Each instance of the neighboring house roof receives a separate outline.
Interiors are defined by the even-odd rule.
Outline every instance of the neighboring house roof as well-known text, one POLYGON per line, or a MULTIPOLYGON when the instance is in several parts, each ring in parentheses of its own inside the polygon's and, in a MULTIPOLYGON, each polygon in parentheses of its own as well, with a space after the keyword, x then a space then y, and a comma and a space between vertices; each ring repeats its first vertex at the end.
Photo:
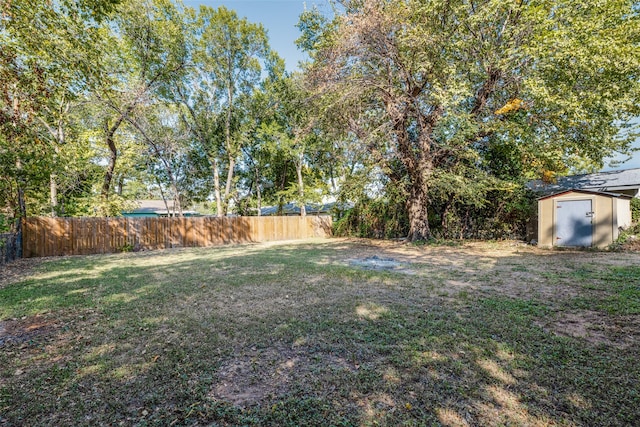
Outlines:
POLYGON ((545 183, 541 181, 533 181, 528 184, 530 189, 545 192, 557 192, 572 189, 578 189, 605 192, 634 191, 637 193, 640 189, 640 168, 632 169, 568 176, 558 178, 556 183, 545 183))
POLYGON ((572 193, 576 193, 592 195, 602 195, 617 198, 632 199, 632 196, 627 195, 623 194, 599 191, 594 191, 578 189, 570 189, 556 193, 555 193, 538 198, 538 200, 543 200, 559 196, 565 194, 572 193))
MULTIPOLYGON (((335 206, 335 203, 327 203, 329 204, 317 205, 312 205, 308 204, 304 206, 307 214, 312 215, 327 213, 335 206)), ((282 215, 300 215, 300 208, 297 204, 289 203, 282 206, 282 215)), ((261 216, 267 216, 278 215, 279 211, 278 206, 269 206, 261 209, 261 216)))
MULTIPOLYGON (((144 214, 165 216, 174 213, 174 202, 168 200, 166 204, 163 200, 138 200, 134 202, 140 207, 133 209, 124 211, 123 214, 131 214, 142 215, 144 214), (169 209, 167 212, 167 205, 169 209)), ((197 215, 197 212, 191 211, 183 210, 183 215, 197 215)))

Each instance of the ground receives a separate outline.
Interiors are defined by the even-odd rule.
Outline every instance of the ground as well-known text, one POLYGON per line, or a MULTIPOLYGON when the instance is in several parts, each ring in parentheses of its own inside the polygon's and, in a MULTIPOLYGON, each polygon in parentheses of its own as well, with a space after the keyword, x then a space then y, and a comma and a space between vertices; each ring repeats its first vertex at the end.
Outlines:
POLYGON ((541 250, 518 242, 476 243, 419 246, 395 242, 341 239, 319 240, 94 256, 25 260, 4 267, 0 282, 0 425, 450 425, 635 425, 640 419, 640 254, 631 252, 541 250))

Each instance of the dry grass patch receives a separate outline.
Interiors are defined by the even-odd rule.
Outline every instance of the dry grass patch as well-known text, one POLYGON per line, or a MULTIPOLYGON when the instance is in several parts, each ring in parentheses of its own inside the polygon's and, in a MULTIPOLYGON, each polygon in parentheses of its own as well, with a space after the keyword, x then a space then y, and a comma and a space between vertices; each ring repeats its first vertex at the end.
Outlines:
POLYGON ((544 251, 517 243, 471 243, 455 246, 415 246, 394 242, 336 239, 203 249, 191 249, 42 260, 8 279, 0 290, 0 425, 537 425, 630 425, 640 417, 640 368, 636 360, 640 347, 640 259, 637 254, 583 251, 544 251), (393 260, 399 268, 373 268, 352 260, 393 260))
POLYGON ((640 316, 636 315, 630 316, 618 316, 612 317, 597 311, 587 310, 579 311, 567 311, 546 322, 539 322, 540 326, 559 336, 565 336, 582 339, 594 345, 612 346, 621 349, 627 349, 640 341, 640 316))
POLYGON ((8 285, 21 280, 33 273, 41 263, 42 259, 31 258, 33 259, 19 259, 7 264, 0 264, 0 289, 1 289, 8 285))

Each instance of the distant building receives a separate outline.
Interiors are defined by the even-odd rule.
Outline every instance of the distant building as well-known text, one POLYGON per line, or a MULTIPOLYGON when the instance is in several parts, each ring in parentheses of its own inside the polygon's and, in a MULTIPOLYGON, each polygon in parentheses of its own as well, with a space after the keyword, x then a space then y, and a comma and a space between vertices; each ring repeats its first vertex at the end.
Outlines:
MULTIPOLYGON (((283 204, 281 212, 278 206, 273 206, 262 208, 260 212, 262 216, 273 216, 277 215, 290 216, 300 216, 300 206, 293 203, 288 203, 284 205, 283 204)), ((306 215, 329 215, 334 206, 334 202, 329 204, 315 205, 309 204, 305 205, 306 215)))
POLYGON ((533 181, 528 184, 529 188, 535 191, 545 194, 557 193, 573 189, 622 194, 634 197, 640 197, 640 168, 630 169, 569 176, 558 178, 555 183, 546 183, 542 181, 533 181))
MULTIPOLYGON (((178 216, 178 212, 175 212, 174 201, 169 201, 165 204, 164 200, 139 200, 135 202, 139 207, 129 210, 121 212, 124 217, 169 217, 178 216)), ((183 210, 181 214, 185 217, 201 216, 198 212, 187 210, 183 210)))

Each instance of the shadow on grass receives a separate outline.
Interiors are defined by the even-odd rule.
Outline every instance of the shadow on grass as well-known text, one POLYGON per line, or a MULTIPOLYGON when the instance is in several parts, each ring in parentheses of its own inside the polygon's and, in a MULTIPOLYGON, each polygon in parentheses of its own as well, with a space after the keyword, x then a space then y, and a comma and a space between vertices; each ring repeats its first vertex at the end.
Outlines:
MULTIPOLYGON (((437 251, 432 257, 412 255, 427 273, 410 275, 357 269, 336 261, 355 255, 351 243, 172 251, 164 253, 89 257, 65 260, 62 274, 54 261, 41 276, 1 290, 3 316, 28 319, 38 312, 58 325, 24 342, 4 346, 0 355, 0 412, 8 424, 112 424, 331 425, 536 425, 540 424, 629 425, 640 417, 638 342, 624 349, 551 333, 538 325, 572 303, 502 294, 489 283, 452 294, 438 291, 454 275, 489 282, 512 272, 518 279, 536 254, 510 254, 506 256, 475 255, 453 249, 449 257, 437 251)), ((581 282, 599 283, 614 278, 622 270, 572 272, 545 256, 548 267, 536 278, 557 283, 579 274, 581 282)), ((625 269, 621 280, 638 279, 640 272, 625 269)), ((535 282, 522 286, 535 292, 535 282)))

